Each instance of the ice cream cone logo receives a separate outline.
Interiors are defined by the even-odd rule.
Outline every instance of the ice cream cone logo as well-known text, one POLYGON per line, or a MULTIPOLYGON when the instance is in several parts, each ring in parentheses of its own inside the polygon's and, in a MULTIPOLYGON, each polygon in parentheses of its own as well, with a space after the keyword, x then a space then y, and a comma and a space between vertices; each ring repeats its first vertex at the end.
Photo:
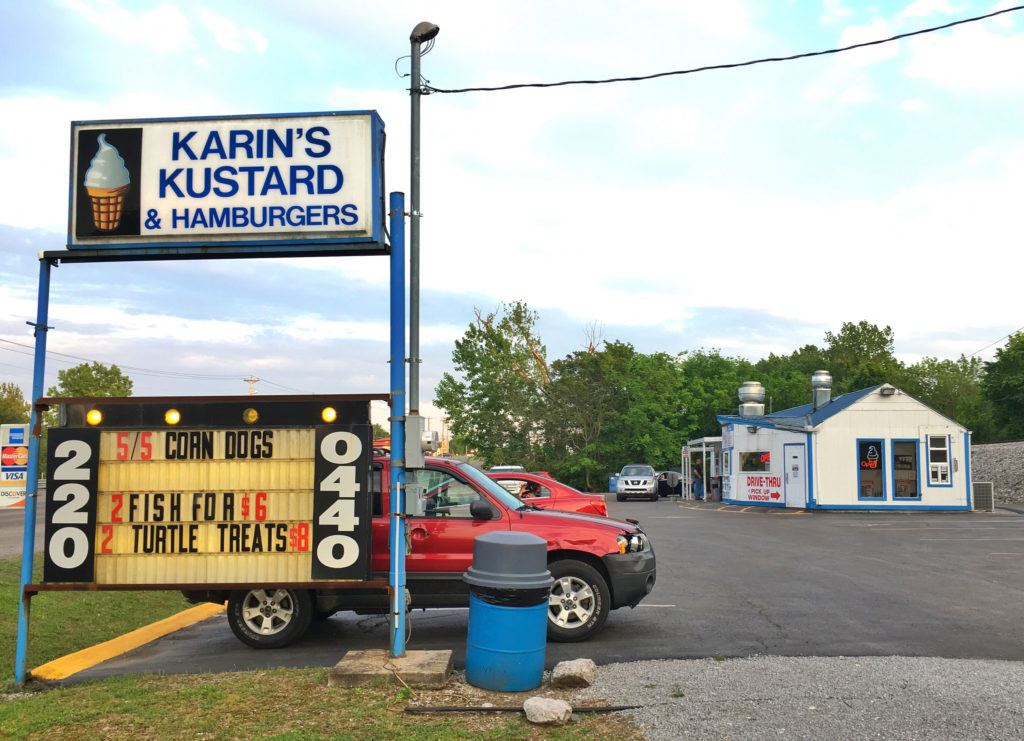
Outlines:
POLYGON ((105 134, 100 134, 97 139, 99 148, 85 174, 84 185, 91 199, 94 225, 99 231, 112 231, 117 229, 120 225, 127 193, 130 187, 130 176, 122 158, 115 147, 107 143, 105 134))

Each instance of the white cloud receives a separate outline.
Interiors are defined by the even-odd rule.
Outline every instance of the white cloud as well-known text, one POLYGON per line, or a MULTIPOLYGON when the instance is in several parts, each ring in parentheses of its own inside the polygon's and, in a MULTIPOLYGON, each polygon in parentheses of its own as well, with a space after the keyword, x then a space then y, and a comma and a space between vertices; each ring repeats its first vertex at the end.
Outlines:
POLYGON ((837 96, 837 100, 842 103, 849 103, 854 104, 871 102, 880 99, 881 95, 877 92, 872 81, 864 76, 859 76, 854 82, 837 96))
MULTIPOLYGON (((854 104, 870 102, 881 98, 872 79, 866 72, 867 68, 897 56, 900 51, 900 42, 890 42, 844 52, 831 58, 831 62, 804 92, 804 98, 814 102, 833 100, 843 103, 854 104)), ((869 24, 850 26, 843 29, 835 46, 844 47, 889 38, 896 33, 888 20, 878 19, 869 24)))
POLYGON ((915 0, 897 15, 897 19, 924 17, 935 14, 948 15, 961 14, 968 7, 963 5, 955 6, 947 0, 915 0))
MULTIPOLYGON (((843 29, 837 44, 838 48, 890 38, 896 34, 890 20, 879 18, 868 24, 849 26, 843 29)), ((896 56, 899 52, 901 41, 887 42, 845 52, 837 56, 838 61, 843 65, 849 67, 866 67, 896 56)))
POLYGON ((224 111, 224 104, 208 95, 198 94, 185 100, 155 93, 130 93, 105 102, 57 98, 45 95, 0 98, 0 170, 6 174, 0 181, 0 223, 26 228, 38 228, 55 231, 66 231, 68 208, 68 173, 70 126, 72 121, 199 115, 212 115, 224 111))
POLYGON ((197 320, 170 315, 128 311, 108 305, 90 305, 55 303, 50 308, 51 320, 62 325, 62 336, 72 337, 86 330, 93 331, 98 330, 109 340, 156 340, 179 341, 200 344, 205 343, 232 344, 252 341, 259 333, 260 327, 246 323, 208 319, 197 320))
POLYGON ((254 29, 241 29, 229 19, 204 9, 200 13, 200 20, 213 34, 218 44, 229 51, 239 52, 251 49, 257 52, 264 52, 268 46, 268 41, 264 36, 254 29))
POLYGON ((1020 93, 1024 88, 1024 33, 1009 35, 993 33, 980 23, 957 27, 947 34, 930 34, 911 39, 908 44, 913 55, 906 67, 906 74, 912 78, 926 80, 940 87, 955 90, 970 90, 1000 93, 1020 93))
POLYGON ((189 24, 185 15, 174 5, 163 3, 146 12, 135 14, 120 7, 116 0, 96 0, 89 2, 82 0, 64 0, 65 5, 78 13, 87 21, 102 32, 126 42, 146 45, 157 51, 165 52, 195 46, 196 42, 189 31, 189 24))
POLYGON ((819 19, 819 23, 826 25, 838 22, 853 15, 851 10, 843 7, 843 0, 823 0, 823 7, 824 13, 819 19))
MULTIPOLYGON (((282 331, 290 338, 304 342, 346 340, 367 340, 377 342, 385 342, 389 335, 389 326, 387 322, 332 321, 315 316, 306 316, 293 319, 282 331)), ((449 343, 462 336, 464 329, 448 326, 427 326, 421 326, 420 338, 423 343, 449 343)))

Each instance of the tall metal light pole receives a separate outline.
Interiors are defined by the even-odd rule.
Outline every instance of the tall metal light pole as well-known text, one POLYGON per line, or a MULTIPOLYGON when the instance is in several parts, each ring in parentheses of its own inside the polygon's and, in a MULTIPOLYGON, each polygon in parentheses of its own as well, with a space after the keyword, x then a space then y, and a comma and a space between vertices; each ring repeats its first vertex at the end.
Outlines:
POLYGON ((403 199, 400 194, 392 194, 392 267, 392 305, 391 309, 392 343, 392 459, 391 501, 392 517, 389 535, 391 557, 389 582, 392 591, 391 654, 394 658, 404 657, 406 652, 406 622, 405 519, 406 469, 423 466, 423 456, 421 446, 423 422, 419 412, 419 310, 420 158, 420 61, 422 44, 431 41, 439 31, 438 26, 422 21, 411 33, 411 162, 410 205, 409 380, 408 387, 409 413, 404 415, 404 397, 394 392, 402 385, 401 360, 401 328, 402 300, 404 293, 403 267, 404 247, 403 199))
MULTIPOLYGON (((418 24, 411 33, 411 158, 409 251, 410 255, 409 364, 409 416, 419 416, 419 365, 421 361, 419 354, 420 251, 420 134, 421 75, 420 71, 421 49, 423 44, 435 38, 439 32, 439 26, 425 21, 418 24)), ((412 444, 419 445, 421 437, 417 430, 412 444)))

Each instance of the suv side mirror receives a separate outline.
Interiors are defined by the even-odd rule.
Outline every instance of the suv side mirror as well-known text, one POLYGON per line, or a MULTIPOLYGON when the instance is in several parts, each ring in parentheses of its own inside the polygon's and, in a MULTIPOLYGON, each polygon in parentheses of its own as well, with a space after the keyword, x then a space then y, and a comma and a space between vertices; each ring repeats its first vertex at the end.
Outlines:
POLYGON ((490 520, 494 518, 494 512, 492 507, 487 501, 480 499, 476 499, 470 503, 469 511, 473 519, 482 520, 490 520))

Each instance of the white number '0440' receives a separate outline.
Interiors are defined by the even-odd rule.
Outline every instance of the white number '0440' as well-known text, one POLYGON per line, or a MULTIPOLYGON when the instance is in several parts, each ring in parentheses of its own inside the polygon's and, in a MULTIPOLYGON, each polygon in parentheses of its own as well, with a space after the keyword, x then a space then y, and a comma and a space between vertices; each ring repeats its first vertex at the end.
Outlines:
POLYGON ((355 531, 359 521, 355 514, 355 497, 360 488, 356 478, 355 468, 350 465, 360 457, 362 450, 361 440, 351 432, 338 431, 325 436, 320 445, 320 453, 325 460, 336 465, 333 471, 320 481, 319 490, 323 492, 335 492, 338 498, 330 504, 318 518, 318 524, 322 526, 335 527, 339 532, 322 539, 317 546, 316 555, 319 562, 331 568, 340 569, 353 565, 359 558, 359 544, 355 539, 342 533, 355 531))

